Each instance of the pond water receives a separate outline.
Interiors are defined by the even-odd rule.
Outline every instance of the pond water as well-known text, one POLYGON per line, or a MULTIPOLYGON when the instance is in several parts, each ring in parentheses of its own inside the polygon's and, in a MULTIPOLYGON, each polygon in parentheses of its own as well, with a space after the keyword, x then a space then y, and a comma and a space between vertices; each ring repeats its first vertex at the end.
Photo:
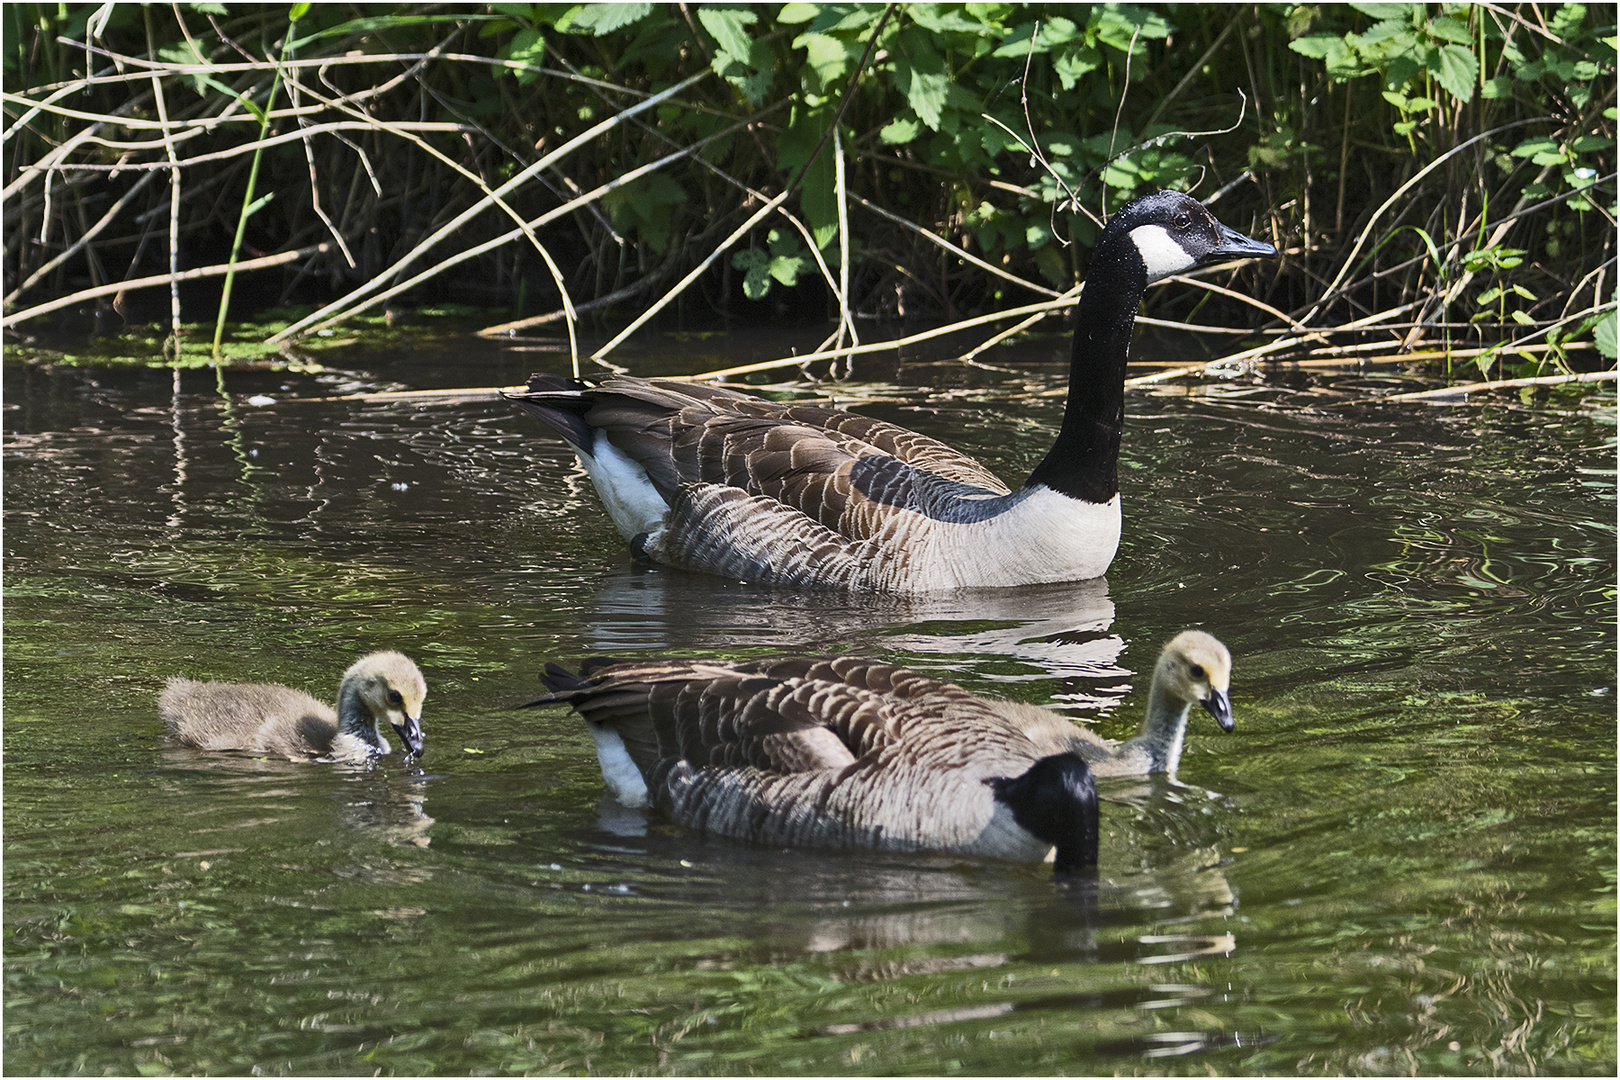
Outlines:
MULTIPOLYGON (((1600 1073, 1616 1071, 1615 397, 1430 405, 1372 403, 1393 376, 1277 374, 1131 394, 1122 468, 1126 525, 1120 557, 1102 582, 898 600, 769 589, 634 564, 567 450, 502 402, 297 401, 252 407, 249 394, 310 398, 373 388, 506 384, 565 360, 482 344, 391 356, 355 354, 352 371, 315 375, 227 372, 223 398, 210 374, 9 366, 5 372, 4 787, 5 1068, 8 1073, 1357 1074, 1600 1073), (1190 624, 1211 629, 1233 649, 1235 734, 1195 715, 1179 782, 1105 781, 1100 885, 1092 891, 1057 886, 1045 868, 933 855, 790 852, 703 839, 607 800, 582 721, 564 710, 525 710, 542 663, 591 655, 704 656, 856 652, 946 673, 975 691, 1049 705, 1116 738, 1135 730, 1158 646, 1190 624), (289 683, 327 697, 354 656, 384 645, 412 654, 428 676, 425 758, 358 772, 166 747, 154 698, 168 675, 289 683)), ((1037 341, 994 365, 867 363, 821 393, 960 445, 1016 482, 1044 453, 1061 411, 1063 344, 1037 341)), ((635 360, 637 373, 718 367, 729 358, 668 354, 635 360)))

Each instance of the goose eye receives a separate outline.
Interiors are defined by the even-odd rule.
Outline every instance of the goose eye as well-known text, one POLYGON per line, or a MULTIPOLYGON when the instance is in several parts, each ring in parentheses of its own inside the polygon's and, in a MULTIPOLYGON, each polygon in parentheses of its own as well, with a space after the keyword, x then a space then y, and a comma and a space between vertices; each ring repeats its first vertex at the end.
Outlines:
POLYGON ((403 707, 403 696, 396 690, 388 690, 387 700, 390 705, 396 707, 403 707))
POLYGON ((1193 679, 1203 679, 1206 673, 1202 665, 1194 663, 1189 666, 1189 673, 1193 679))
POLYGON ((1185 230, 1191 227, 1192 222, 1190 214, 1186 212, 1182 212, 1176 218, 1174 224, 1179 229, 1185 230))

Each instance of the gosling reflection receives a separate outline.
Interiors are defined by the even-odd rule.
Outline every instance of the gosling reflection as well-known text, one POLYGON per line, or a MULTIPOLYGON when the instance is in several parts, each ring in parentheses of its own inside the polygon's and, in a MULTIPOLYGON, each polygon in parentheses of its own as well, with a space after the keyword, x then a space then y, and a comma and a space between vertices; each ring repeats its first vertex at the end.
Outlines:
POLYGON ((417 770, 415 775, 395 777, 369 773, 348 777, 339 794, 338 823, 346 829, 372 833, 390 845, 426 848, 432 843, 429 831, 436 820, 426 812, 426 777, 417 770))

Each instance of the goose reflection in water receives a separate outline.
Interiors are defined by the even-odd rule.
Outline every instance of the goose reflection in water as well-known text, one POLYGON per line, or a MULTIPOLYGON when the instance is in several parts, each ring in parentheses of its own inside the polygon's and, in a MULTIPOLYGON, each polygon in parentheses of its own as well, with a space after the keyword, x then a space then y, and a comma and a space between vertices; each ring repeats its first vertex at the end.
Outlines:
POLYGON ((1111 630, 1116 612, 1105 579, 1005 589, 964 589, 919 596, 858 595, 720 582, 710 576, 659 567, 637 566, 612 574, 588 601, 583 647, 587 652, 614 656, 647 651, 768 649, 816 654, 846 649, 851 642, 904 653, 912 669, 972 673, 986 681, 1009 682, 1062 678, 1066 685, 1061 702, 1078 708, 1101 709, 1119 704, 1132 673, 1118 664, 1126 642, 1111 630))

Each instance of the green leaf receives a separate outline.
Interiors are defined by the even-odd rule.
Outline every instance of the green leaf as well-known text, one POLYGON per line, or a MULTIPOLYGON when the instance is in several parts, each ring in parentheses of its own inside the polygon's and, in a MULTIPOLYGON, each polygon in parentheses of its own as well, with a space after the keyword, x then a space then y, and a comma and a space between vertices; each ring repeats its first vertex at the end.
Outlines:
POLYGON ((768 46, 753 39, 744 28, 759 21, 755 12, 742 8, 701 8, 698 12, 700 22, 716 40, 719 50, 714 61, 714 69, 741 92, 750 103, 757 105, 762 103, 772 81, 774 58, 768 46))
POLYGON ((1345 47, 1343 36, 1329 33, 1317 33, 1298 38, 1289 43, 1289 48, 1299 54, 1312 58, 1325 59, 1335 47, 1342 49, 1345 47))
POLYGON ((1481 96, 1487 100, 1491 100, 1511 97, 1513 80, 1508 76, 1497 76, 1486 80, 1485 84, 1481 89, 1481 96))
POLYGON ((1046 280, 1055 286, 1063 286, 1069 284, 1069 268, 1056 246, 1046 246, 1035 252, 1035 262, 1038 270, 1046 280))
POLYGON ((808 64, 823 88, 841 81, 850 64, 852 53, 850 46, 841 39, 818 33, 805 33, 792 42, 794 48, 806 48, 808 64))
POLYGON ((982 24, 965 18, 957 12, 943 10, 945 5, 930 3, 905 4, 904 11, 917 25, 934 33, 956 32, 979 33, 984 29, 982 24))
POLYGON ((286 47, 289 52, 297 51, 316 41, 359 33, 456 22, 475 21, 482 22, 495 20, 495 16, 470 12, 458 12, 454 14, 417 16, 405 15, 371 16, 353 19, 337 25, 318 30, 308 36, 291 41, 286 47))
POLYGON ((603 36, 630 25, 651 14, 654 6, 650 3, 591 3, 583 5, 583 9, 574 16, 571 27, 589 31, 595 36, 603 36))
POLYGON ((1452 17, 1443 15, 1431 20, 1428 25, 1429 32, 1438 39, 1449 42, 1469 45, 1473 44, 1473 36, 1466 23, 1452 17))
MULTIPOLYGON (((543 59, 545 51, 544 37, 539 30, 530 28, 518 31, 507 45, 498 52, 497 58, 528 64, 537 69, 543 59)), ((502 69, 504 73, 514 75, 520 84, 527 84, 539 78, 538 70, 510 69, 502 69)))
POLYGON ((1510 152, 1513 157, 1529 157, 1558 151, 1558 143, 1553 139, 1546 137, 1534 137, 1523 141, 1510 152))
POLYGON ((732 260, 733 267, 745 273, 743 288, 746 297, 755 300, 761 299, 769 293, 771 278, 769 271, 770 257, 763 251, 756 249, 746 249, 734 253, 732 260))
MULTIPOLYGON (((806 171, 799 199, 802 212, 817 246, 823 249, 837 233, 836 164, 832 140, 828 138, 819 154, 806 171)), ((777 141, 777 165, 790 175, 797 175, 821 140, 834 111, 829 107, 814 111, 797 109, 777 141)))
POLYGON ((1064 90, 1072 90, 1086 74, 1103 67, 1103 58, 1100 52, 1091 46, 1079 43, 1071 43, 1058 50, 1052 59, 1052 69, 1058 76, 1064 90))
POLYGON ((1352 38, 1352 42, 1361 47, 1380 46, 1379 53, 1386 56, 1408 51, 1416 45, 1418 38, 1409 24, 1394 20, 1383 20, 1376 23, 1363 33, 1352 38))
POLYGON ((1411 21, 1415 17, 1421 19, 1424 14, 1423 4, 1377 3, 1355 2, 1348 6, 1376 20, 1402 20, 1411 21))
POLYGON ((1081 36, 1079 27, 1069 19, 1055 15, 1040 24, 1032 22, 1022 24, 1011 31, 1003 38, 1003 44, 992 52, 993 56, 1007 58, 1023 58, 1031 54, 1031 49, 1037 55, 1046 53, 1081 36), (1033 46, 1030 40, 1034 34, 1033 46))
MULTIPOLYGON (((289 22, 295 22, 306 17, 312 5, 311 3, 298 3, 292 5, 289 10, 289 22)), ((225 13, 222 5, 221 15, 225 13)))
POLYGON ((922 121, 932 130, 939 130, 941 116, 946 102, 950 80, 949 75, 942 71, 936 72, 925 71, 914 67, 911 71, 902 74, 900 81, 908 103, 922 121))
MULTIPOLYGON (((1578 3, 1564 4, 1550 16, 1548 25, 1554 36, 1566 41, 1577 36, 1586 20, 1587 10, 1586 5, 1578 3)), ((1609 15, 1612 21, 1612 10, 1609 15)))
POLYGON ((1464 102, 1472 100, 1479 74, 1478 62, 1471 50, 1461 45, 1447 44, 1438 49, 1438 60, 1434 72, 1436 80, 1455 98, 1464 102))
POLYGON ((698 18, 706 30, 714 37, 722 52, 736 58, 742 58, 748 56, 753 40, 744 28, 757 22, 758 16, 745 8, 719 8, 705 7, 698 10, 698 18))
MULTIPOLYGON (((773 241, 772 246, 773 252, 768 265, 768 271, 771 277, 786 287, 793 287, 797 282, 798 275, 808 269, 811 261, 798 254, 774 254, 775 250, 779 245, 773 241)), ((796 250, 802 250, 795 239, 790 246, 796 250)), ((773 229, 772 237, 776 235, 773 229)))
POLYGON ((1593 333, 1594 344, 1602 355, 1612 360, 1620 356, 1620 342, 1617 342, 1617 313, 1611 310, 1594 326, 1593 333))
POLYGON ((923 130, 922 125, 916 121, 905 118, 897 118, 881 129, 879 137, 881 143, 888 145, 902 145, 910 142, 919 137, 923 130))

